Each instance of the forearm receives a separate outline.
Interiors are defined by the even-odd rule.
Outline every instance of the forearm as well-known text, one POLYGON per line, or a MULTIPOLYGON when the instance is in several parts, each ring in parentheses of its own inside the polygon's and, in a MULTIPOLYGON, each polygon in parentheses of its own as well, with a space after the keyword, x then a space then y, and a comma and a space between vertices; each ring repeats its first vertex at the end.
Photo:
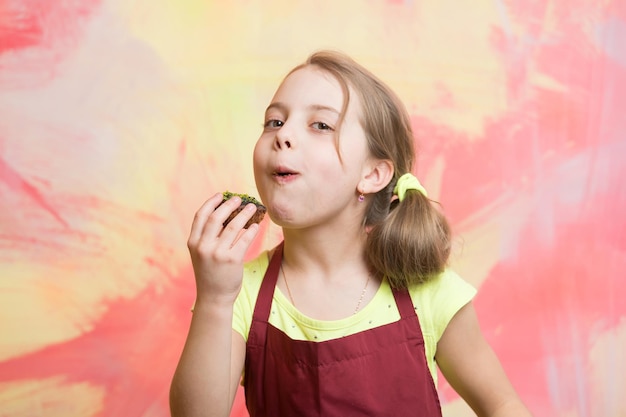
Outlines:
POLYGON ((470 303, 463 307, 451 320, 438 344, 436 358, 439 366, 445 378, 474 411, 479 417, 531 417, 530 413, 522 402, 508 378, 495 353, 483 336, 480 330, 474 308, 470 303))
POLYGON ((170 404, 172 417, 222 416, 227 417, 232 406, 231 379, 232 319, 232 305, 227 306, 203 303, 196 303, 187 339, 172 381, 170 393, 170 404))

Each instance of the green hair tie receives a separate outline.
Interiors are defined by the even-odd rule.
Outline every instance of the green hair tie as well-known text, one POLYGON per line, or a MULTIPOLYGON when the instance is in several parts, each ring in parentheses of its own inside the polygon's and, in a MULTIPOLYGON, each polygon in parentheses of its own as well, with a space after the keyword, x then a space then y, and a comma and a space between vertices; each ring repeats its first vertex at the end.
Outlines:
POLYGON ((426 190, 419 181, 414 175, 410 173, 406 173, 399 178, 394 188, 394 192, 398 197, 400 201, 403 201, 407 190, 411 189, 416 190, 423 194, 427 198, 427 192, 426 190))

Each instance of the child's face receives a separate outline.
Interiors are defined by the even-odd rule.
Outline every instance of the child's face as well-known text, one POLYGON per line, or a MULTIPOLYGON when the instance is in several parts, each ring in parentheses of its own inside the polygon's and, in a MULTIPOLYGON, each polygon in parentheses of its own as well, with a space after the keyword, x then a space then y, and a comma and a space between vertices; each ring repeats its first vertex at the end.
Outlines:
POLYGON ((254 149, 254 173, 259 194, 273 221, 282 227, 303 228, 346 221, 361 223, 361 219, 354 212, 362 207, 357 201, 357 188, 366 170, 369 157, 365 135, 359 121, 360 105, 357 95, 351 92, 349 105, 342 126, 337 126, 344 101, 342 89, 336 79, 318 68, 309 66, 298 70, 288 76, 280 86, 267 109, 264 121, 265 127, 254 149), (340 161, 334 136, 338 132, 340 136, 339 143, 340 161))

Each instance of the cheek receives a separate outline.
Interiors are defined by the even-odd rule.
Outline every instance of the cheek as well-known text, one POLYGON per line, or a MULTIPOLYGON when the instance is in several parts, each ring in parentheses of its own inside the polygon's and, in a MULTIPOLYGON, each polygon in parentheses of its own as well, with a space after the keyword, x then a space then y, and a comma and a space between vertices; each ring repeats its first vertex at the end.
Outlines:
POLYGON ((330 186, 335 180, 339 176, 344 176, 343 167, 336 152, 334 149, 327 149, 323 152, 319 149, 307 153, 303 163, 305 164, 307 172, 311 172, 316 173, 314 177, 319 178, 320 181, 325 181, 330 186), (333 181, 329 183, 328 181, 333 181))
MULTIPOLYGON (((353 189, 356 183, 354 172, 351 167, 352 163, 346 164, 346 157, 344 157, 344 166, 336 158, 329 162, 329 158, 325 160, 316 160, 315 188, 324 195, 329 196, 334 196, 330 199, 337 199, 341 200, 343 195, 353 189)), ((311 159, 310 163, 314 163, 311 159)))
POLYGON ((263 153, 262 146, 260 146, 260 141, 257 141, 253 149, 252 160, 254 172, 255 176, 257 173, 261 168, 262 167, 264 158, 263 153))
POLYGON ((339 141, 339 147, 344 164, 361 165, 370 155, 368 141, 364 132, 359 126, 352 123, 344 129, 342 129, 339 141))
POLYGON ((257 144, 253 150, 252 161, 253 169, 253 173, 256 187, 259 194, 262 200, 266 199, 265 198, 264 191, 265 191, 263 178, 264 178, 265 168, 265 159, 263 155, 264 153, 262 147, 258 146, 258 141, 257 144))
POLYGON ((364 161, 370 155, 367 140, 362 133, 357 131, 350 136, 346 135, 345 140, 340 140, 339 145, 342 157, 346 161, 350 160, 352 163, 364 161))

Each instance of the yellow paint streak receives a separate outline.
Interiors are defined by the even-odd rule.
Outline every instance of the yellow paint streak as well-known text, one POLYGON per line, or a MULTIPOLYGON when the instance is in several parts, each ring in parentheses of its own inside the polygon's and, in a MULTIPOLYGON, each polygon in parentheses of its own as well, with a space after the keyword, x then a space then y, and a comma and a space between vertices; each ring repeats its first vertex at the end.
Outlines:
POLYGON ((626 416, 626 397, 624 393, 626 389, 626 360, 623 349, 626 344, 626 318, 622 318, 618 326, 604 331, 592 339, 594 342, 589 352, 590 368, 589 388, 592 393, 589 397, 599 400, 594 406, 594 411, 597 415, 610 416, 626 416))
POLYGON ((235 94, 222 86, 229 85, 249 90, 240 93, 251 95, 251 100, 239 102, 243 115, 252 110, 259 121, 261 109, 247 106, 258 103, 256 94, 262 93, 264 104, 285 73, 314 50, 323 48, 340 49, 350 54, 391 84, 400 94, 410 108, 473 138, 482 137, 485 119, 493 117, 505 110, 504 69, 491 44, 492 28, 500 24, 496 5, 490 1, 442 1, 400 5, 351 1, 335 2, 328 0, 317 2, 274 1, 269 8, 260 3, 238 2, 223 3, 213 2, 150 2, 118 2, 116 6, 124 16, 134 34, 152 47, 167 67, 185 82, 202 89, 216 87, 219 93, 235 94), (320 17, 320 10, 333 10, 320 17))
POLYGON ((530 76, 530 84, 538 88, 556 92, 561 93, 566 93, 569 89, 564 85, 548 75, 537 72, 533 72, 530 76))
POLYGON ((63 280, 63 275, 52 266, 15 263, 3 265, 3 277, 10 277, 11 287, 8 287, 8 283, 3 285, 3 290, 0 294, 0 317, 7 317, 0 321, 0 334, 8 335, 0 345, 0 361, 32 352, 47 345, 64 341, 77 336, 90 327, 90 314, 98 314, 92 309, 86 308, 94 301, 83 297, 79 298, 75 291, 70 291, 69 288, 83 287, 88 288, 89 282, 82 282, 75 277, 71 277, 74 284, 63 290, 53 282, 63 280), (71 314, 82 304, 86 305, 79 315, 71 314), (24 323, 28 323, 28 331, 24 331, 24 323), (56 277, 47 281, 45 277, 56 277))
POLYGON ((499 250, 502 238, 501 233, 501 223, 502 219, 495 218, 495 219, 482 223, 471 229, 462 232, 454 236, 453 247, 450 262, 451 267, 465 279, 473 285, 478 288, 488 276, 491 270, 500 260, 501 254, 499 250))
POLYGON ((491 270, 498 262, 516 252, 516 248, 509 246, 517 241, 516 237, 533 208, 534 203, 529 193, 520 190, 514 194, 503 194, 496 200, 461 223, 456 225, 453 231, 455 238, 450 262, 453 269, 475 286, 479 287, 488 276, 491 270))
POLYGON ((61 376, 47 379, 31 380, 0 384, 0 403, 2 407, 0 415, 4 416, 19 417, 41 416, 52 417, 61 417, 74 416, 89 417, 98 415, 102 408, 105 395, 103 390, 88 383, 78 383, 68 384, 61 376))

